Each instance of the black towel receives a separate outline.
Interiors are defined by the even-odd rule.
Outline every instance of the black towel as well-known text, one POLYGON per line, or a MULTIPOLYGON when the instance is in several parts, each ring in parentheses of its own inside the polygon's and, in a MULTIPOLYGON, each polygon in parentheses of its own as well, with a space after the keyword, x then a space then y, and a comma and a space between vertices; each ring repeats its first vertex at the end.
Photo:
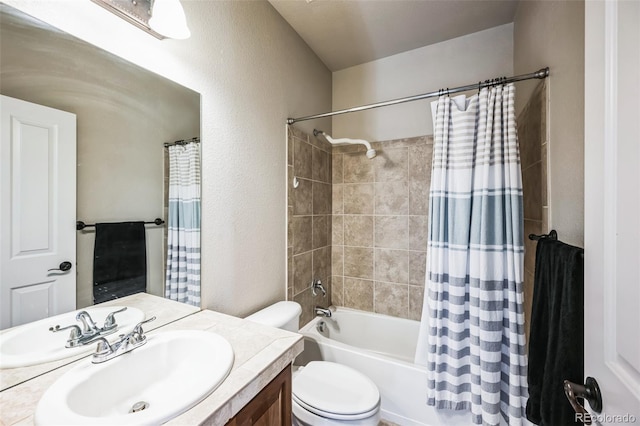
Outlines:
POLYGON ((146 247, 144 222, 123 222, 121 223, 96 223, 96 230, 94 252, 93 278, 94 286, 94 304, 146 291, 146 247))
POLYGON ((583 423, 576 420, 575 413, 564 393, 563 384, 565 378, 575 383, 583 383, 584 329, 583 325, 584 307, 583 297, 584 289, 583 249, 566 244, 560 241, 544 238, 537 243, 532 315, 530 329, 528 368, 529 396, 526 410, 528 419, 536 424, 547 426, 578 425, 583 423))

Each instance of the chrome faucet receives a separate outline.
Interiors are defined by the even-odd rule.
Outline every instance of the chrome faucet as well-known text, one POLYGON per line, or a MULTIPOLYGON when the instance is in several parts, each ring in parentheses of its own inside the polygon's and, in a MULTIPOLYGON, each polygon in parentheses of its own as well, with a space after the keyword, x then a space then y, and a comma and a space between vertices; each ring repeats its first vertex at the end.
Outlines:
POLYGON ((131 351, 145 344, 146 342, 146 336, 141 325, 157 319, 154 316, 137 324, 131 332, 126 335, 121 335, 119 341, 110 344, 107 339, 103 337, 99 337, 90 343, 97 342, 96 352, 93 354, 92 361, 95 364, 105 362, 109 360, 131 351))
POLYGON ((323 308, 319 306, 315 306, 314 311, 316 316, 321 316, 326 317, 328 318, 332 316, 332 312, 327 308, 323 308))
POLYGON ((91 317, 89 313, 83 310, 79 312, 76 316, 76 320, 81 322, 82 328, 82 335, 96 335, 99 331, 98 327, 91 317))
POLYGON ((98 327, 87 311, 80 311, 76 316, 76 320, 80 322, 82 327, 76 325, 72 325, 64 327, 57 326, 48 328, 50 331, 55 332, 71 329, 70 334, 65 347, 71 348, 91 343, 98 336, 103 336, 111 334, 117 331, 118 327, 114 315, 124 311, 128 308, 124 307, 121 309, 110 313, 105 320, 103 327, 98 327))

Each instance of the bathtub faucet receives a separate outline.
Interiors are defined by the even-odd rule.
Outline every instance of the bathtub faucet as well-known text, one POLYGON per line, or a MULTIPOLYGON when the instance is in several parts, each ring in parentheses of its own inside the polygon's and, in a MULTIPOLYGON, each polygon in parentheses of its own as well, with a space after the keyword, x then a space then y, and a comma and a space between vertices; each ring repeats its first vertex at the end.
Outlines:
POLYGON ((327 308, 323 308, 319 306, 316 306, 314 309, 316 316, 320 316, 327 317, 327 318, 332 316, 332 312, 327 308))

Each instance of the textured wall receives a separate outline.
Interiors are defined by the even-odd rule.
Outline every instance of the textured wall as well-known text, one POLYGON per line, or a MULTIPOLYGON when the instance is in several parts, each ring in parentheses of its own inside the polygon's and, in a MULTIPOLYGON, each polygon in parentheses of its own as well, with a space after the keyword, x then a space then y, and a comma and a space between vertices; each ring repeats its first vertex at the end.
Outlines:
POLYGON ((429 137, 412 138, 372 143, 378 155, 370 160, 364 154, 365 148, 361 146, 334 146, 333 151, 332 285, 332 304, 400 317, 419 320, 421 316, 424 290, 427 242, 428 204, 433 138, 429 137))
MULTIPOLYGON (((549 226, 557 230, 560 239, 570 244, 582 246, 584 230, 584 34, 584 1, 525 1, 519 3, 514 23, 514 73, 523 73, 546 66, 550 67, 550 76, 547 80, 548 117, 549 121, 548 154, 549 226)), ((521 113, 537 85, 536 81, 518 82, 516 101, 516 112, 521 113)))
MULTIPOLYGON (((333 109, 339 109, 436 91, 441 88, 473 84, 480 80, 511 75, 513 71, 513 24, 506 24, 501 26, 395 55, 339 71, 333 73, 333 109)), ((433 134, 429 104, 429 99, 333 117, 334 137, 348 137, 379 141, 433 134)))
MULTIPOLYGON (((182 1, 192 34, 189 40, 157 40, 89 1, 62 0, 56 2, 10 0, 6 2, 81 38, 201 93, 203 204, 202 227, 202 306, 226 313, 243 316, 286 297, 286 118, 331 110, 331 74, 304 42, 266 1, 182 1)), ((301 123, 300 128, 308 132, 315 126, 331 132, 331 120, 301 123)))

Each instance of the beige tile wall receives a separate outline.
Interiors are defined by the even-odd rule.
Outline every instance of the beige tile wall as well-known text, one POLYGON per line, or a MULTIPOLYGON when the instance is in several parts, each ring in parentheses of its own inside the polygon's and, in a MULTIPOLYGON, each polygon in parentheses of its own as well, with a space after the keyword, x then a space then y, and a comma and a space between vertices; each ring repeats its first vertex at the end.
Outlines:
MULTIPOLYGON (((432 136, 428 136, 372 143, 378 154, 372 161, 366 157, 364 146, 334 146, 291 127, 288 134, 289 225, 288 238, 289 275, 288 280, 288 299, 298 301, 303 307, 301 326, 313 318, 313 306, 333 304, 405 318, 420 320, 423 302, 427 244, 428 206, 433 140, 432 136), (320 278, 329 292, 328 297, 312 296, 311 281, 320 278), (299 187, 294 189, 292 184, 294 175, 299 179, 299 187)), ((525 235, 548 233, 547 158, 546 82, 542 81, 517 120, 523 178, 525 235)), ((528 339, 535 260, 535 243, 525 238, 525 326, 528 339)))
MULTIPOLYGON (((372 143, 378 154, 372 161, 365 156, 364 146, 333 146, 290 126, 288 137, 289 224, 288 237, 288 299, 298 301, 303 307, 301 326, 313 318, 313 307, 333 304, 405 318, 420 320, 422 310, 426 261, 428 216, 428 197, 430 181, 433 138, 429 136, 372 143), (311 295, 311 281, 317 278, 322 280, 329 294, 325 297, 311 295), (294 175, 299 179, 299 187, 294 189, 292 184, 294 175)), ((548 232, 547 173, 546 87, 544 80, 536 90, 529 103, 518 118, 518 134, 522 165, 524 196, 525 234, 548 232)), ((535 258, 535 243, 525 238, 525 309, 527 338, 532 299, 535 258)))
POLYGON ((525 332, 528 342, 529 332, 529 325, 533 295, 536 243, 526 238, 530 234, 542 234, 550 231, 548 223, 547 167, 548 138, 546 113, 547 109, 547 92, 546 81, 542 80, 537 86, 528 102, 517 119, 523 183, 524 221, 525 243, 524 278, 525 326, 525 332))
MULTIPOLYGON (((366 157, 364 146, 333 146, 290 126, 288 142, 289 217, 288 254, 289 263, 288 298, 299 302, 303 308, 301 326, 313 318, 313 306, 336 305, 418 320, 422 313, 427 243, 427 230, 433 137, 427 136, 372 143, 378 154, 372 161, 366 157), (322 280, 328 292, 326 297, 311 295, 311 281, 317 278, 322 280), (294 189, 292 184, 295 175, 300 185, 294 189)), ((522 166, 524 201, 524 235, 548 233, 547 154, 546 84, 543 80, 518 118, 518 134, 522 166)), ((535 260, 535 243, 525 237, 525 312, 527 338, 532 297, 535 260)))
POLYGON ((327 141, 320 140, 289 125, 288 136, 288 269, 287 299, 300 303, 303 309, 300 322, 300 327, 313 318, 313 309, 316 305, 329 307, 331 298, 331 213, 332 209, 331 184, 332 171, 331 146, 327 141), (327 291, 326 296, 312 294, 311 285, 314 279, 320 279, 327 291), (299 183, 297 189, 292 185, 295 176, 299 183))
POLYGON ((332 158, 332 221, 331 244, 332 304, 345 306, 405 318, 420 319, 422 307, 426 259, 428 199, 432 150, 432 136, 373 143, 378 155, 372 161, 364 155, 365 146, 334 146, 332 158))

